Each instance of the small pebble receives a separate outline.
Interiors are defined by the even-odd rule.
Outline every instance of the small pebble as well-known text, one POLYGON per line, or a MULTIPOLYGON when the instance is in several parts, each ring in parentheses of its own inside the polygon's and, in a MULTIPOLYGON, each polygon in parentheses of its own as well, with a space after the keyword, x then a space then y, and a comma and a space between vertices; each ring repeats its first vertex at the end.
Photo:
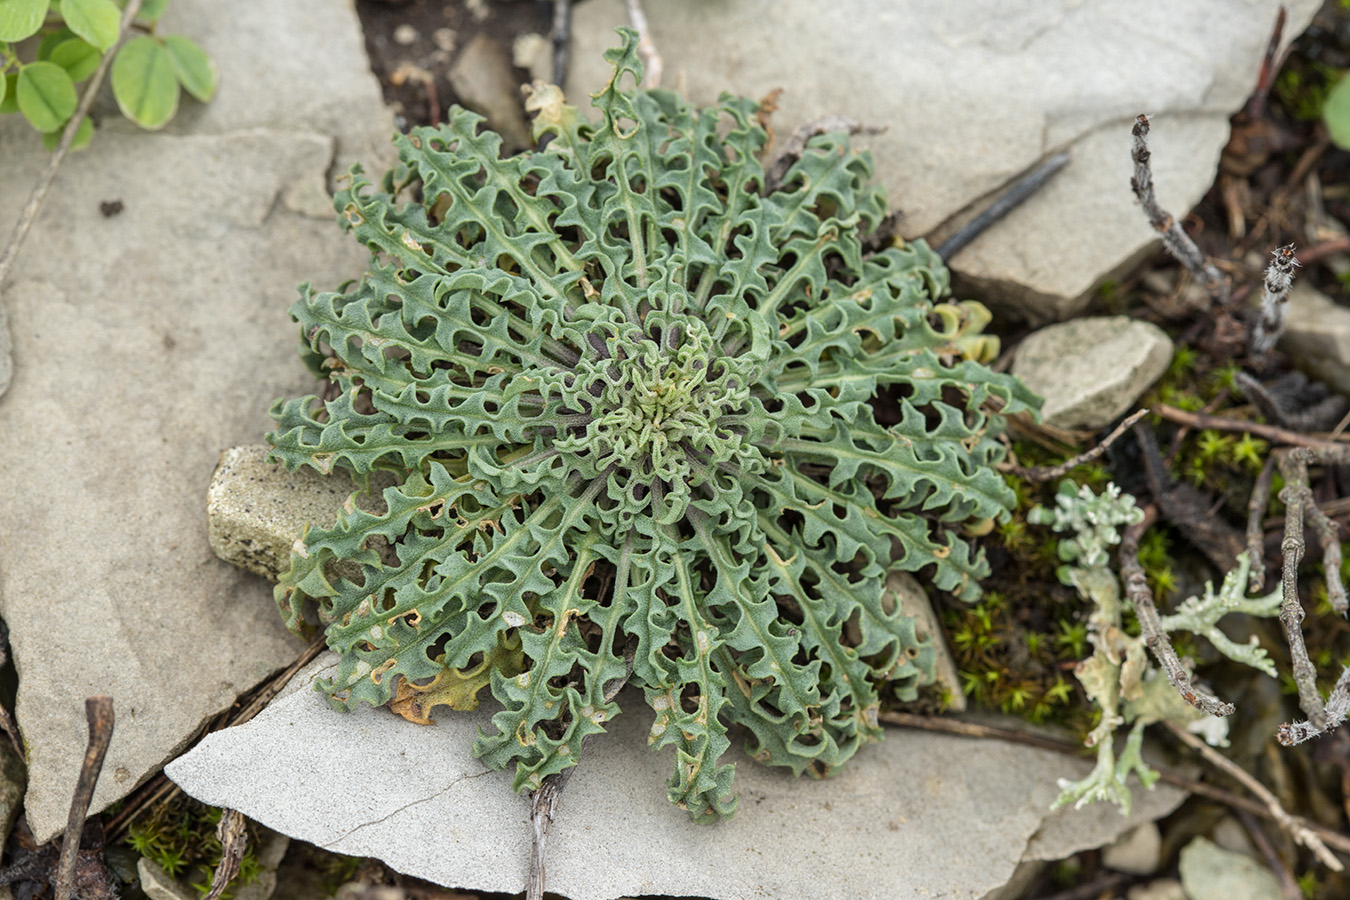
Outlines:
POLYGON ((416 29, 412 25, 404 23, 396 27, 393 33, 393 40, 400 45, 407 46, 412 44, 417 41, 419 35, 416 29))
POLYGON ((433 33, 433 41, 439 49, 448 53, 453 52, 456 46, 457 40, 456 32, 453 29, 446 27, 436 29, 433 33))

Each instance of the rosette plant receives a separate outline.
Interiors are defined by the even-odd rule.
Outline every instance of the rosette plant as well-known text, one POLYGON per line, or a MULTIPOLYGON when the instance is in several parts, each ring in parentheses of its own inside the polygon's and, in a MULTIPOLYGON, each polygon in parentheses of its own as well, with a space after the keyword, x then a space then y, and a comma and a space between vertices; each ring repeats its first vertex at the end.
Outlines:
POLYGON ((882 191, 869 185, 870 160, 839 133, 814 137, 775 187, 761 162, 768 138, 757 103, 725 96, 715 108, 692 109, 671 92, 636 89, 642 75, 634 34, 624 31, 610 84, 594 98, 594 125, 550 86, 536 85, 529 104, 544 149, 501 159, 499 139, 474 114, 456 109, 447 125, 396 138, 401 164, 376 187, 357 168, 335 202, 342 223, 374 253, 367 274, 335 293, 304 289, 294 309, 309 362, 332 382, 326 402, 309 396, 276 404, 275 456, 291 467, 395 474, 376 505, 352 501, 334 526, 307 531, 276 591, 288 623, 299 630, 312 600, 341 666, 322 687, 340 705, 385 703, 421 722, 433 706, 472 707, 484 685, 502 705, 473 748, 493 768, 515 764, 518 791, 576 763, 583 740, 619 713, 611 688, 630 678, 654 712, 650 744, 676 747, 669 798, 702 822, 734 811, 728 725, 745 726, 751 757, 818 776, 832 774, 865 743, 877 738, 881 691, 908 699, 933 678, 934 649, 882 589, 889 570, 917 572, 939 587, 972 598, 985 565, 960 529, 1008 512, 1015 498, 996 471, 1002 414, 1033 408, 1037 400, 1015 381, 963 356, 980 324, 976 305, 941 304, 948 280, 940 261, 921 241, 864 250, 887 209, 882 191))

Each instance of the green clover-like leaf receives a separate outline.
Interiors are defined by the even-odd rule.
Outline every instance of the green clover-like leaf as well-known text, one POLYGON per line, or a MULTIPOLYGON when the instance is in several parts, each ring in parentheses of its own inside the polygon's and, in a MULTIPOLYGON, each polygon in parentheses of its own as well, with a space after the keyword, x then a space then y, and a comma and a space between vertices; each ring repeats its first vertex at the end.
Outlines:
POLYGON ((18 108, 33 127, 43 132, 58 130, 74 112, 78 104, 78 99, 71 76, 60 66, 47 60, 26 65, 19 71, 16 86, 16 96, 18 108))
POLYGON ((583 741, 620 712, 607 688, 630 675, 653 712, 650 745, 675 749, 669 798, 701 822, 733 812, 728 725, 745 725, 753 758, 818 777, 834 773, 863 745, 882 736, 876 715, 884 696, 910 697, 933 679, 934 649, 883 590, 890 570, 913 571, 969 599, 988 566, 960 532, 965 524, 1007 515, 1016 498, 995 471, 1004 416, 1040 404, 1019 382, 966 358, 993 349, 976 335, 985 315, 974 305, 943 304, 948 272, 923 242, 864 245, 887 211, 867 157, 839 133, 815 137, 773 190, 760 159, 768 139, 758 103, 725 95, 715 108, 691 109, 673 93, 619 87, 642 80, 634 33, 624 30, 624 46, 607 54, 616 75, 593 101, 600 118, 592 125, 552 87, 537 85, 528 103, 548 148, 502 159, 500 139, 475 114, 456 108, 445 126, 396 137, 401 164, 376 186, 357 168, 334 200, 340 222, 374 254, 365 277, 335 293, 305 288, 293 308, 309 363, 332 380, 326 395, 277 402, 273 455, 291 467, 394 473, 399 483, 371 502, 352 502, 332 528, 310 528, 276 591, 288 625, 300 629, 313 602, 342 663, 324 688, 339 706, 397 700, 423 720, 433 700, 410 687, 472 671, 518 643, 521 653, 491 668, 490 689, 502 706, 474 749, 492 767, 516 766, 516 788, 530 790, 577 761, 583 741))
POLYGON ((114 95, 123 114, 144 128, 152 130, 163 127, 176 113, 179 96, 179 85, 174 70, 173 57, 161 41, 153 36, 143 35, 128 40, 119 50, 111 68, 111 79, 114 95))
POLYGON ((100 50, 81 38, 72 38, 65 41, 55 47, 50 56, 50 61, 62 67, 67 73, 73 82, 79 82, 90 76, 97 69, 102 57, 100 50))
POLYGON ((175 75, 186 91, 201 102, 209 101, 214 94, 217 84, 217 74, 215 64, 200 46, 188 38, 174 35, 164 38, 164 45, 172 60, 175 75))
POLYGON ((23 40, 35 34, 41 28, 49 7, 49 0, 0 0, 0 42, 15 42, 23 40))
POLYGON ((116 4, 109 0, 61 0, 61 14, 69 28, 77 35, 101 51, 107 50, 115 44, 119 36, 121 14, 116 4))

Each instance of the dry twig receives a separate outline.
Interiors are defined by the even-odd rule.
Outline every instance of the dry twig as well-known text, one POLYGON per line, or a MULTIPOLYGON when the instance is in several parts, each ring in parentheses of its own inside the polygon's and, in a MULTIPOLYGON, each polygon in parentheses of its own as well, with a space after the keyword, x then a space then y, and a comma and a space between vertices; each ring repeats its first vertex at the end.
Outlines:
POLYGON ((936 247, 935 251, 944 260, 949 259, 989 228, 1002 219, 1038 191, 1070 161, 1070 153, 1066 150, 1054 155, 1018 179, 989 206, 936 247))
POLYGON ((1167 420, 1195 428, 1250 434, 1267 439, 1276 444, 1317 449, 1333 448, 1341 445, 1320 437, 1307 435, 1286 429, 1243 420, 1184 411, 1164 404, 1159 404, 1151 407, 1151 412, 1167 420))
POLYGON ((1265 859, 1267 866, 1276 877, 1285 900, 1306 900, 1290 868, 1281 858, 1255 816, 1243 810, 1238 810, 1237 815, 1254 844, 1265 859))
POLYGON ((553 52, 553 83, 564 88, 568 70, 570 46, 571 16, 571 0, 554 0, 551 41, 553 52))
POLYGON ((651 38, 648 22, 639 0, 625 0, 630 22, 640 38, 637 49, 644 65, 645 73, 641 88, 654 88, 659 86, 663 69, 663 62, 651 38))
POLYGON ((1058 465, 1029 467, 1015 466, 1000 467, 1018 477, 1036 483, 1044 483, 1061 477, 1077 466, 1093 461, 1105 453, 1113 443, 1150 412, 1142 408, 1124 419, 1110 434, 1094 447, 1058 465))
POLYGON ((1264 286, 1259 317, 1252 333, 1251 346, 1251 355, 1255 357, 1267 355, 1284 331, 1289 290, 1294 276, 1294 269, 1300 265, 1294 253, 1295 245, 1291 243, 1275 250, 1272 260, 1265 273, 1264 286))
POLYGON ((1172 722, 1163 722, 1176 737, 1201 754, 1203 758, 1241 783, 1264 803, 1272 820, 1298 843, 1308 848, 1325 865, 1334 871, 1342 871, 1343 867, 1340 861, 1328 848, 1321 838, 1303 823, 1285 811, 1275 796, 1254 777, 1245 770, 1210 747, 1198 737, 1172 722))
MULTIPOLYGON (((564 786, 575 770, 575 765, 545 778, 540 787, 531 798, 531 818, 533 837, 530 863, 526 886, 526 900, 542 900, 545 883, 545 851, 548 834, 564 786)), ((611 680, 604 689, 603 699, 606 704, 616 696, 632 676, 634 656, 637 648, 635 641, 630 640, 625 649, 626 672, 622 677, 611 680)))
POLYGON ((241 861, 248 845, 248 838, 245 817, 239 811, 229 808, 222 810, 222 815, 217 827, 217 836, 221 844, 221 856, 213 876, 209 891, 202 900, 217 900, 222 895, 239 872, 241 861))
POLYGON ((1156 198, 1150 164, 1151 153, 1146 142, 1150 127, 1148 117, 1140 114, 1132 130, 1133 139, 1132 154, 1134 169, 1131 185, 1151 224, 1160 233, 1167 251, 1200 280, 1212 297, 1225 305, 1229 298, 1228 282, 1198 248, 1173 216, 1161 207, 1156 198))
POLYGON ((1249 593, 1257 593, 1264 587, 1265 577, 1263 516, 1268 505, 1275 469, 1276 461, 1274 455, 1270 455, 1256 481, 1249 501, 1246 533, 1248 558, 1251 564, 1249 572, 1249 593))
POLYGON ((1126 596, 1133 605, 1145 644, 1163 670, 1170 684, 1188 704, 1211 715, 1222 717, 1235 713, 1235 705, 1218 700, 1195 687, 1164 631, 1138 555, 1140 538, 1150 524, 1150 516, 1146 514, 1143 520, 1126 528, 1122 535, 1120 546, 1120 568, 1126 596))
MULTIPOLYGON (((142 0, 129 0, 123 12, 117 42, 106 51, 86 86, 75 113, 70 118, 46 168, 34 186, 16 224, 9 240, 0 256, 0 287, 3 285, 65 156, 69 150, 81 123, 88 113, 110 65, 126 36, 142 4, 142 0)), ((12 373, 9 360, 0 360, 0 397, 7 391, 12 373)), ((0 308, 0 328, 7 329, 4 313, 0 308)), ((0 346, 9 345, 7 334, 0 336, 0 346)))
POLYGON ((70 900, 73 896, 76 865, 86 817, 114 729, 113 699, 108 696, 95 696, 86 699, 86 712, 89 734, 87 748, 72 801, 62 845, 55 884, 55 900, 70 900))

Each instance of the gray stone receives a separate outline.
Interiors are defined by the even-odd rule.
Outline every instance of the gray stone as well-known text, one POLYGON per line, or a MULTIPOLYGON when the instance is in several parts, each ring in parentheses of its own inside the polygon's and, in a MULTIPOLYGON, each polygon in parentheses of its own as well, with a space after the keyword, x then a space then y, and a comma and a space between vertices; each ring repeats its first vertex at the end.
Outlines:
POLYGON ((1099 429, 1128 411, 1138 398, 1166 371, 1174 351, 1171 339, 1157 325, 1120 316, 1084 318, 1045 327, 1028 336, 1018 349, 1011 370, 1046 401, 1042 412, 1047 423, 1062 428, 1099 429))
POLYGON ((141 889, 149 900, 196 900, 196 893, 180 883, 160 866, 148 858, 143 857, 136 863, 141 889))
POLYGON ((1102 861, 1106 867, 1118 871, 1136 875, 1150 875, 1158 870, 1161 860, 1161 833, 1155 822, 1147 822, 1131 830, 1103 850, 1102 861))
POLYGON ((1185 892, 1180 882, 1173 879, 1159 879, 1143 885, 1137 885, 1129 888, 1126 894, 1126 900, 1187 900, 1185 892))
POLYGON ((1283 900, 1284 895, 1274 875, 1264 866, 1247 856, 1223 849, 1204 837, 1197 837, 1182 849, 1180 856, 1180 879, 1188 900, 1283 900))
POLYGON ((921 640, 927 638, 933 640, 937 653, 935 665, 936 686, 941 693, 945 708, 954 712, 963 712, 967 705, 957 668, 945 638, 945 632, 941 626, 928 594, 913 576, 904 572, 893 572, 887 576, 886 589, 887 593, 882 602, 890 609, 894 599, 898 599, 901 612, 916 619, 917 633, 921 640))
POLYGON ((251 445, 223 451, 207 495, 208 536, 212 550, 223 560, 274 580, 288 564, 292 546, 310 524, 329 526, 356 487, 343 471, 326 476, 305 468, 290 474, 282 465, 266 461, 269 445, 251 445))
MULTIPOLYGON (((779 136, 824 115, 847 115, 887 131, 868 141, 906 237, 929 234, 1049 155, 1068 147, 1074 160, 1037 197, 951 260, 968 288, 1039 323, 1081 311, 1093 287, 1156 244, 1130 190, 1130 127, 1137 113, 1154 115, 1154 167, 1161 203, 1178 216, 1186 214, 1212 184, 1220 151, 1229 137, 1228 117, 1244 103, 1256 81, 1280 0, 1199 0, 1185 4, 1156 0, 1118 4, 1055 0, 967 0, 959 2, 844 0, 693 0, 646 5, 652 38, 664 61, 665 82, 706 105, 725 89, 756 99, 782 87, 773 124, 779 136)), ((628 23, 623 0, 592 0, 576 5, 569 96, 582 102, 610 77, 599 53, 615 43, 614 26, 628 23)), ((1320 5, 1319 0, 1298 0, 1287 5, 1286 41, 1300 33, 1320 5)))
MULTIPOLYGON (((665 781, 673 758, 645 747, 650 716, 635 691, 618 698, 626 712, 589 743, 564 793, 549 836, 548 889, 577 900, 660 894, 717 898, 765 897, 912 900, 933 896, 976 900, 1009 880, 1031 838, 1048 821, 1061 821, 1066 834, 1100 828, 1107 842, 1148 814, 1160 815, 1183 798, 1175 788, 1140 791, 1131 818, 1106 805, 1047 814, 1059 777, 1082 777, 1091 763, 1020 745, 912 731, 890 731, 885 741, 862 750, 837 778, 817 782, 759 766, 733 748, 740 808, 734 819, 711 826, 698 826, 666 801, 665 781)), ((244 726, 215 733, 165 768, 169 777, 202 802, 233 807, 269 827, 339 853, 378 856, 394 869, 453 887, 512 893, 522 890, 529 853, 528 803, 510 789, 511 773, 489 771, 469 753, 477 728, 488 727, 492 710, 434 714, 434 727, 417 726, 381 708, 339 713, 308 687, 310 679, 331 669, 335 657, 328 653, 298 677, 293 688, 244 726)))
POLYGON ((501 134, 507 149, 513 151, 531 146, 530 131, 525 119, 519 80, 512 69, 512 60, 500 43, 484 34, 478 34, 470 42, 456 60, 449 74, 450 82, 463 105, 485 116, 491 128, 501 134))
MULTIPOLYGON (((16 712, 29 756, 27 819, 40 843, 63 829, 87 737, 83 699, 97 693, 115 697, 117 725, 93 806, 96 811, 126 794, 177 752, 204 721, 295 655, 302 645, 282 629, 266 583, 213 557, 200 503, 221 448, 258 440, 270 425, 266 411, 274 398, 313 390, 314 383, 296 357, 296 328, 286 313, 301 280, 332 286, 361 272, 367 254, 337 228, 331 210, 316 220, 305 198, 320 190, 335 161, 383 145, 391 126, 363 54, 360 29, 351 3, 182 0, 171 5, 165 29, 202 39, 220 67, 220 91, 211 105, 186 101, 172 127, 152 135, 109 117, 89 150, 68 157, 7 283, 0 285, 12 329, 16 370, 0 411, 0 613, 8 623, 20 680, 16 712), (124 212, 105 218, 98 203, 121 199, 124 212)), ((11 222, 48 155, 34 132, 15 116, 0 124, 0 222, 11 222)))
POLYGON ((1304 281, 1296 281, 1289 294, 1285 330, 1278 343, 1278 348, 1287 355, 1296 366, 1312 378, 1326 382, 1331 387, 1343 393, 1350 393, 1350 309, 1337 303, 1304 281))

